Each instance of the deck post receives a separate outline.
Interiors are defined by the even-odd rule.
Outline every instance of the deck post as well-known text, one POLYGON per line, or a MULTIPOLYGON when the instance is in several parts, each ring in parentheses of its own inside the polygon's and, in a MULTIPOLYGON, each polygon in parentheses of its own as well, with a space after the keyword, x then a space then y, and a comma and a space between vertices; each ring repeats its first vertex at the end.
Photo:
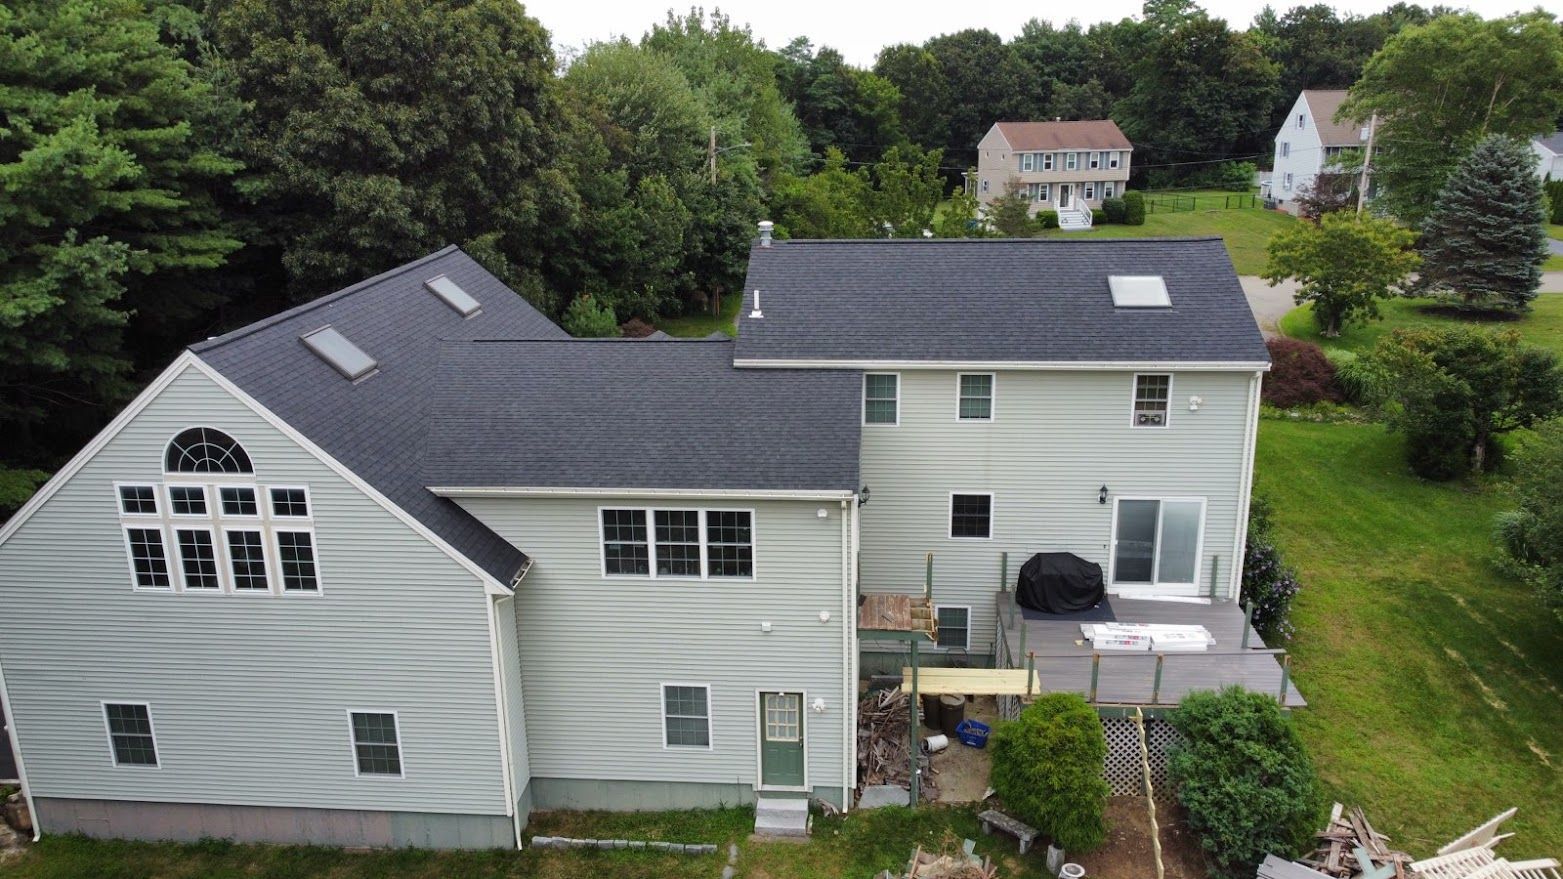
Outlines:
POLYGON ((927 552, 925 560, 926 564, 925 583, 925 599, 931 600, 933 596, 933 552, 927 552))
POLYGON ((1210 593, 1209 597, 1214 601, 1217 596, 1217 590, 1220 555, 1213 555, 1211 559, 1210 593))
POLYGON ((1289 654, 1283 654, 1281 660, 1281 678, 1278 699, 1279 703, 1282 707, 1286 707, 1286 695, 1289 683, 1291 658, 1289 654))
POLYGON ((1026 697, 1029 701, 1033 693, 1033 680, 1035 676, 1035 653, 1032 651, 1028 653, 1027 674, 1026 697))
POLYGON ((1001 593, 1007 592, 1008 583, 1007 568, 1007 552, 1001 552, 1001 593))
MULTIPOLYGON (((911 723, 909 728, 910 744, 910 806, 915 808, 919 801, 919 762, 920 750, 919 745, 920 729, 919 716, 920 704, 918 698, 918 673, 919 659, 918 640, 914 637, 910 642, 911 696, 909 707, 911 723)), ((929 556, 931 566, 931 552, 929 556)))
POLYGON ((1250 636, 1252 628, 1253 604, 1250 602, 1245 605, 1245 622, 1242 634, 1241 643, 1241 649, 1245 650, 1249 648, 1250 640, 1250 636))
POLYGON ((1019 639, 1017 659, 1021 656, 1025 655, 1026 651, 1026 639, 1027 627, 1023 618, 1020 622, 1019 639))
POLYGON ((1156 660, 1151 701, 1152 705, 1159 704, 1159 693, 1162 681, 1165 654, 1157 653, 1156 660))
POLYGON ((1092 665, 1089 702, 1093 705, 1097 703, 1098 686, 1101 655, 1099 652, 1093 652, 1092 657, 1092 665))

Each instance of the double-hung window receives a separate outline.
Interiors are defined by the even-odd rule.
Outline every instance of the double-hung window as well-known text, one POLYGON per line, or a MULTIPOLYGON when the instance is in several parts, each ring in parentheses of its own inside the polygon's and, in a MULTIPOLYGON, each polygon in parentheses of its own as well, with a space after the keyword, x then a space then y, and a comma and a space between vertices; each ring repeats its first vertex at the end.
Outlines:
POLYGON ((1044 153, 1042 170, 1047 171, 1053 171, 1055 164, 1055 153, 1044 153))
POLYGON ((1170 411, 1170 393, 1172 378, 1171 374, 1137 374, 1134 378, 1134 392, 1131 427, 1168 427, 1170 411))
POLYGON ((950 527, 949 536, 953 539, 990 539, 992 532, 992 513, 993 495, 989 493, 952 493, 950 497, 950 527))
POLYGON ((1076 152, 1065 152, 1066 166, 1066 170, 1076 170, 1078 166, 1078 162, 1079 154, 1076 152))
POLYGON ((1034 154, 1030 153, 1019 153, 1019 170, 1023 172, 1028 172, 1034 170, 1034 154))
POLYGON ((1039 197, 1038 201, 1045 202, 1049 202, 1051 198, 1050 184, 1045 183, 1039 184, 1040 188, 1039 197))
POLYGON ((315 551, 314 531, 307 526, 312 518, 308 491, 305 487, 274 486, 267 489, 269 500, 273 539, 283 592, 297 593, 319 593, 319 581, 315 551))
POLYGON ((709 686, 704 685, 679 684, 663 684, 662 694, 665 747, 711 749, 710 698, 709 686))
POLYGON ((1204 498, 1118 498, 1115 503, 1113 542, 1112 580, 1115 584, 1136 585, 1167 585, 1193 587, 1197 582, 1205 503, 1204 498))
POLYGON ((1280 154, 1282 158, 1288 158, 1290 152, 1289 148, 1290 146, 1289 142, 1281 142, 1280 147, 1280 154))
POLYGON ((175 528, 175 534, 183 586, 188 591, 216 592, 221 590, 221 581, 213 532, 209 526, 175 528))
POLYGON ((1089 182, 1084 184, 1084 198, 1087 200, 1093 200, 1095 197, 1095 184, 1089 182))
POLYGON ((1120 167, 1121 159, 1121 151, 1112 151, 1108 153, 1108 167, 1111 169, 1116 169, 1120 167))
POLYGON ((1089 155, 1089 165, 1090 169, 1099 169, 1102 164, 1102 156, 1105 154, 1101 152, 1091 152, 1089 155))
POLYGON ((605 576, 634 576, 673 579, 744 579, 754 577, 753 511, 713 509, 605 509, 600 511, 603 572, 605 576))
POLYGON ((268 592, 270 588, 267 573, 263 538, 260 530, 244 529, 226 530, 226 540, 234 591, 244 593, 268 592))
POLYGON ((131 562, 135 588, 145 590, 169 590, 173 587, 161 525, 150 527, 125 527, 125 534, 131 562))
POLYGON ((1305 129, 1306 115, 1304 114, 1298 114, 1296 118, 1296 127, 1299 129, 1305 129))
POLYGON ((940 648, 951 648, 968 649, 970 630, 970 606, 962 606, 940 605, 935 608, 937 631, 936 646, 940 648))
POLYGON ((957 375, 958 383, 958 421, 992 421, 994 414, 995 375, 991 373, 962 373, 957 375))
POLYGON ((1291 191, 1293 187, 1294 177, 1293 173, 1287 173, 1284 175, 1283 188, 1286 191, 1291 191))
POLYGON ((1110 181, 1103 184, 1103 198, 1113 198, 1115 195, 1115 183, 1110 181))
POLYGON ((149 704, 141 703, 103 703, 104 716, 114 765, 155 767, 159 765, 149 704))
POLYGON ((399 718, 395 712, 350 711, 350 728, 355 760, 355 770, 357 775, 400 777, 404 775, 399 740, 399 718))
POLYGON ((898 424, 898 407, 899 373, 864 373, 864 395, 863 418, 865 425, 883 425, 894 426, 898 424))

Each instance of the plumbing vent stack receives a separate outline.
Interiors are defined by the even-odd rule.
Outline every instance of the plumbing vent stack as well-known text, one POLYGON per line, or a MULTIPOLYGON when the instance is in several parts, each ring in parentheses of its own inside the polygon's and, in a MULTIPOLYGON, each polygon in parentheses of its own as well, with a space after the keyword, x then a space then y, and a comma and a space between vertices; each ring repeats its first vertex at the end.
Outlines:
POLYGON ((749 315, 750 319, 762 319, 763 315, 760 304, 760 290, 756 288, 753 292, 753 307, 749 315))

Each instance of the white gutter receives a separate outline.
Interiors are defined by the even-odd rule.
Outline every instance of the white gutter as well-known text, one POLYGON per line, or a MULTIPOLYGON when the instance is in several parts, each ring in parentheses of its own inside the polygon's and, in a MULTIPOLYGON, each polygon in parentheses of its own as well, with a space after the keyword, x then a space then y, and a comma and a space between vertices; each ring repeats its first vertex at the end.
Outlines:
POLYGON ((500 600, 515 600, 510 596, 500 597, 486 594, 485 601, 497 715, 497 727, 499 734, 503 784, 506 801, 506 815, 512 817, 517 849, 521 849, 521 829, 519 815, 516 805, 515 784, 512 767, 511 740, 496 618, 496 606, 500 600))
POLYGON ((1242 601, 1241 588, 1242 572, 1246 551, 1247 526, 1251 503, 1253 475, 1256 455, 1262 373, 1256 371, 1250 381, 1248 408, 1245 431, 1245 444, 1241 468, 1239 500, 1235 539, 1235 555, 1232 566, 1230 591, 1234 601, 1242 601))
POLYGON ((850 812, 852 760, 851 754, 855 752, 856 741, 851 724, 852 720, 852 706, 856 703, 852 677, 852 609, 853 593, 851 571, 851 518, 853 514, 853 500, 841 501, 842 604, 840 624, 842 629, 843 699, 842 711, 843 741, 843 790, 842 813, 850 812))
POLYGON ((779 490, 648 488, 538 487, 430 486, 427 490, 441 497, 454 498, 547 497, 586 497, 607 498, 630 497, 729 498, 742 499, 793 500, 848 500, 855 496, 851 490, 779 490))
POLYGON ((4 675, 3 667, 0 667, 0 704, 7 719, 7 734, 17 769, 21 789, 27 805, 33 828, 32 841, 36 843, 41 839, 41 817, 36 808, 31 787, 29 783, 19 739, 19 725, 9 695, 4 675))
POLYGON ((961 361, 910 360, 801 359, 735 358, 732 365, 736 368, 820 369, 909 371, 916 370, 952 370, 993 371, 1016 370, 1101 371, 1220 371, 1231 372, 1268 371, 1271 364, 1261 361, 1041 361, 984 360, 961 361))

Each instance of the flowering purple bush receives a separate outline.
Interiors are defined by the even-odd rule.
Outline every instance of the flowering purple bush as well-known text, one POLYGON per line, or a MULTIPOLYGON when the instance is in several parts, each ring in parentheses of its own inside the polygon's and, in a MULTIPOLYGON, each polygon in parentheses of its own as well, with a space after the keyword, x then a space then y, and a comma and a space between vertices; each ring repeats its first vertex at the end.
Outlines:
POLYGON ((1292 568, 1286 564, 1273 539, 1270 504, 1266 498, 1255 495, 1251 504, 1242 580, 1242 594, 1244 601, 1253 606, 1253 625, 1259 636, 1271 645, 1290 639, 1295 631, 1289 617, 1291 603, 1301 587, 1292 568))

